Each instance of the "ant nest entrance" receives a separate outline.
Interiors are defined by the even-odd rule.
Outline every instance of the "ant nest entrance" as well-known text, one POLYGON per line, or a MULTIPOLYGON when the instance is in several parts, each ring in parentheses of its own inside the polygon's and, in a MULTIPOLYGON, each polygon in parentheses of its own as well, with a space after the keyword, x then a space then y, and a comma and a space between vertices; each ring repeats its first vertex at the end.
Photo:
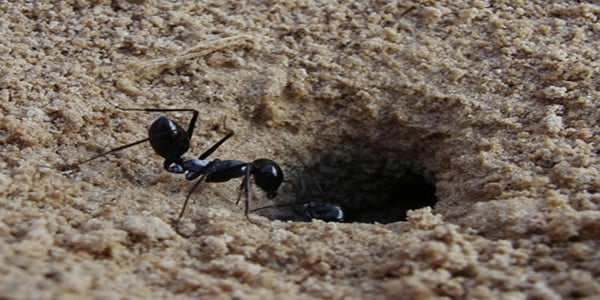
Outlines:
POLYGON ((425 176, 409 165, 383 156, 378 158, 357 155, 343 157, 331 155, 326 155, 320 159, 312 162, 303 167, 296 167, 286 173, 287 182, 282 189, 278 201, 272 205, 254 212, 271 219, 299 221, 309 221, 313 219, 320 219, 325 221, 379 223, 388 223, 406 220, 407 211, 429 206, 433 207, 436 203, 435 186, 432 179, 425 176), (343 219, 338 215, 343 213, 343 219))

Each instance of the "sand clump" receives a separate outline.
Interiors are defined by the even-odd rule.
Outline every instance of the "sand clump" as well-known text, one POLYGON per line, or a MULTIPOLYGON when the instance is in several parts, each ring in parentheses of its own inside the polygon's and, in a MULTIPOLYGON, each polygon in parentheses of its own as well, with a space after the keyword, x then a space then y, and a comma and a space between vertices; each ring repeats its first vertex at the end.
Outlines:
MULTIPOLYGON (((252 2, 211 1, 202 3, 145 1, 72 2, 55 3, 2 3, 0 55, 0 250, 4 263, 0 267, 0 296, 17 299, 68 296, 92 298, 321 298, 574 298, 600 295, 600 187, 599 134, 600 6, 579 1, 540 3, 470 1, 404 2, 314 1, 252 2), (358 190, 382 180, 373 174, 393 173, 397 165, 408 166, 434 184, 437 202, 434 206, 407 211, 407 221, 384 224, 359 223, 285 222, 252 215, 261 226, 248 223, 235 201, 241 180, 205 185, 193 198, 181 226, 187 237, 175 233, 173 223, 192 183, 162 170, 162 162, 148 145, 131 148, 67 172, 61 168, 117 146, 146 137, 147 127, 159 114, 120 111, 114 107, 189 107, 201 111, 188 157, 197 156, 224 135, 223 116, 237 134, 211 157, 250 161, 262 157, 274 159, 287 171, 299 161, 289 149, 295 149, 310 167, 335 167, 333 174, 366 180, 351 185, 358 190)), ((256 188, 252 207, 269 204, 256 188)), ((170 116, 184 125, 190 117, 176 112, 170 116)), ((418 202, 392 190, 390 198, 418 202)), ((281 197, 293 197, 287 182, 281 197)))

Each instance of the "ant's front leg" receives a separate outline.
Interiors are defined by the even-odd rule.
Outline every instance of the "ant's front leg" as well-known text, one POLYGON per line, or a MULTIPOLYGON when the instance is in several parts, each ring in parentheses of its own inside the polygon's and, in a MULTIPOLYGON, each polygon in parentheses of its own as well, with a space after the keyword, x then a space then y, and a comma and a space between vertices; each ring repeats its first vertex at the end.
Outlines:
MULTIPOLYGON (((187 195, 179 215, 176 220, 176 231, 181 234, 179 231, 179 224, 183 216, 191 196, 196 190, 206 179, 209 174, 210 176, 210 171, 214 166, 219 164, 220 162, 218 159, 207 163, 203 170, 198 170, 197 176, 189 179, 187 175, 193 174, 191 172, 186 175, 186 179, 192 180, 201 175, 197 182, 193 186, 189 191, 187 195)), ((191 161, 186 161, 189 162, 191 161)))
POLYGON ((244 194, 245 198, 245 203, 244 214, 246 219, 251 223, 257 225, 261 224, 251 219, 249 215, 249 205, 251 198, 251 189, 250 185, 251 179, 251 164, 246 164, 244 170, 243 180, 239 188, 238 199, 237 197, 236 205, 238 205, 241 199, 242 193, 244 194))

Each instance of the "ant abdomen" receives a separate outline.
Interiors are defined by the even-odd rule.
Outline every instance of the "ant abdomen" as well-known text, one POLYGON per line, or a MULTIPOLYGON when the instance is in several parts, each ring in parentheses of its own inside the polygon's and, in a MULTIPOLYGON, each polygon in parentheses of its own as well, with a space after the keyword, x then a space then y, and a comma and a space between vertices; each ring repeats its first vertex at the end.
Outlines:
POLYGON ((149 141, 154 151, 170 163, 178 161, 189 150, 190 142, 190 138, 185 130, 178 124, 166 117, 160 117, 152 123, 149 129, 149 141))

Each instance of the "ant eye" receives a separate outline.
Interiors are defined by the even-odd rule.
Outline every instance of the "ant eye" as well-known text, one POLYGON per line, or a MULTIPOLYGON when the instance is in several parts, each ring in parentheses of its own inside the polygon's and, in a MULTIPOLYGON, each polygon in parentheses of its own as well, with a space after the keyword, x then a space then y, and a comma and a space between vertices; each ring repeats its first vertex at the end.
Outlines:
POLYGON ((277 195, 277 191, 283 180, 283 173, 281 169, 278 164, 271 160, 267 159, 257 159, 252 164, 252 173, 254 174, 255 182, 260 188, 267 192, 267 198, 273 198, 277 195))

